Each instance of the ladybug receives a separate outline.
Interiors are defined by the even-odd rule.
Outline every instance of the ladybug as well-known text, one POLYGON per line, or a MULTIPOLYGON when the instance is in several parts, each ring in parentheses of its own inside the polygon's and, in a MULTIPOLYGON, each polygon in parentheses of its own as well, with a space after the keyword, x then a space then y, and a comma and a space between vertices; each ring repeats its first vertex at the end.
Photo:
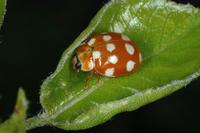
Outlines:
POLYGON ((76 53, 72 61, 73 69, 74 69, 78 72, 81 70, 87 72, 91 71, 98 74, 109 77, 117 77, 129 74, 138 68, 142 61, 142 57, 140 52, 136 45, 136 43, 128 38, 127 36, 117 33, 111 32, 106 33, 98 34, 90 38, 85 41, 76 49, 76 53))

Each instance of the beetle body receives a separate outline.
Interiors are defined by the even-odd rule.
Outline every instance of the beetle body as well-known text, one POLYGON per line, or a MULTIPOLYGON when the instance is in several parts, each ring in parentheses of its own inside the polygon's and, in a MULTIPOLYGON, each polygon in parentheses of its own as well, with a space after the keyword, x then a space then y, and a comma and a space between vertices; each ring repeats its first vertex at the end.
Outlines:
POLYGON ((98 34, 90 38, 77 48, 75 57, 73 59, 73 68, 77 70, 78 71, 82 70, 83 71, 93 71, 98 74, 109 77, 117 77, 129 74, 138 68, 141 62, 142 62, 142 58, 141 54, 139 50, 136 46, 136 43, 129 39, 127 36, 116 33, 110 32, 108 33, 98 34))

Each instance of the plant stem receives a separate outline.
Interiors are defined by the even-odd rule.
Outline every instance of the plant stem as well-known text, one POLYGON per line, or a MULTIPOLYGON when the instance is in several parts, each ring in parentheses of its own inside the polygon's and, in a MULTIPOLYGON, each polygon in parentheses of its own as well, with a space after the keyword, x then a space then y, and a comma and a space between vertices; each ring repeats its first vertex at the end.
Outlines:
POLYGON ((37 127, 41 127, 45 125, 48 125, 48 123, 46 119, 45 118, 44 116, 43 118, 44 113, 43 115, 39 115, 29 118, 26 120, 25 121, 25 126, 26 130, 29 130, 37 127))

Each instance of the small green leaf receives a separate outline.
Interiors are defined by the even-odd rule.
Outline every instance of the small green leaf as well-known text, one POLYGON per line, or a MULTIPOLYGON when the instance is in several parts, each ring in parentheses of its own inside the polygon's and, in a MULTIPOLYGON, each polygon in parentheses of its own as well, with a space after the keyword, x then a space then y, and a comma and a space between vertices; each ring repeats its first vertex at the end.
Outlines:
POLYGON ((13 114, 12 115, 9 120, 6 121, 0 125, 0 133, 25 133, 25 122, 27 106, 27 102, 25 94, 23 90, 24 89, 20 89, 18 93, 17 103, 16 103, 13 114))
POLYGON ((0 0, 0 28, 3 22, 3 19, 5 14, 6 0, 0 0))
POLYGON ((200 10, 190 5, 182 5, 164 0, 112 0, 101 9, 88 27, 74 42, 64 53, 55 72, 50 77, 46 79, 42 86, 41 95, 40 99, 45 112, 41 117, 49 124, 68 130, 76 130, 89 128, 104 122, 108 120, 116 114, 126 111, 132 111, 144 105, 159 99, 170 94, 175 91, 185 86, 200 75, 200 10), (102 32, 115 32, 122 33, 128 36, 133 40, 135 40, 143 55, 143 62, 139 70, 132 75, 116 78, 110 78, 102 77, 100 82, 97 84, 95 75, 90 81, 89 88, 84 90, 84 81, 88 74, 83 72, 77 74, 71 67, 71 60, 75 50, 81 43, 85 39, 92 34, 97 34, 102 32))

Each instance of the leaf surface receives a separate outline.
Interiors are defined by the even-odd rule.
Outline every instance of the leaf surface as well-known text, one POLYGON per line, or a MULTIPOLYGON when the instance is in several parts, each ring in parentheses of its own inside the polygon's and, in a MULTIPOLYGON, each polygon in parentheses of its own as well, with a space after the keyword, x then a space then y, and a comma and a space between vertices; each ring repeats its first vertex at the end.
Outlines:
POLYGON ((175 91, 185 86, 200 75, 200 10, 190 5, 182 5, 164 0, 113 0, 103 7, 94 18, 86 29, 63 54, 56 70, 51 76, 46 79, 42 86, 40 99, 46 114, 42 116, 50 124, 68 130, 76 130, 89 128, 104 122, 108 120, 115 115, 121 112, 128 111, 132 111, 144 105, 159 99, 170 94, 175 91), (116 32, 124 34, 135 40, 143 56, 143 62, 140 68, 134 73, 128 76, 113 78, 102 77, 100 82, 96 84, 96 78, 95 76, 90 80, 88 89, 84 89, 84 81, 88 74, 83 72, 77 74, 71 67, 71 60, 74 54, 75 49, 81 44, 81 42, 91 35, 97 34, 103 32, 116 32))

